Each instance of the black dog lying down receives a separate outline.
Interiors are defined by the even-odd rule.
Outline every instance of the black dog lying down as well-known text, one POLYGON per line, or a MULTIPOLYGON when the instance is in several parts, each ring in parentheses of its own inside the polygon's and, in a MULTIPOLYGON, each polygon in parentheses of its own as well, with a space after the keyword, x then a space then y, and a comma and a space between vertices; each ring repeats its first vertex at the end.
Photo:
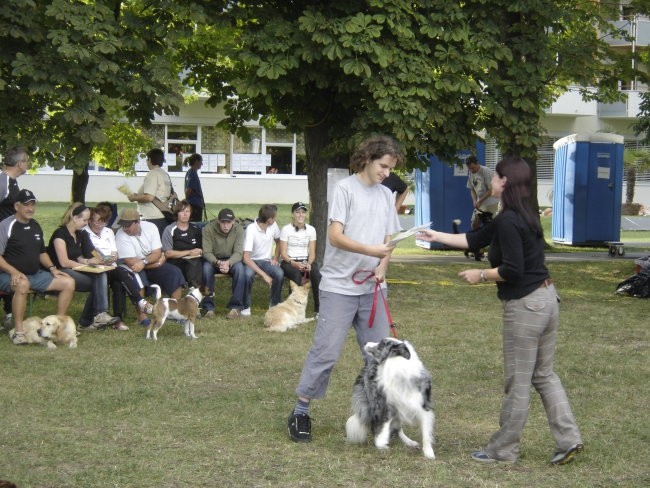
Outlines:
POLYGON ((402 424, 419 425, 422 433, 422 448, 424 456, 430 459, 435 459, 433 444, 435 418, 431 400, 431 376, 420 360, 410 342, 387 338, 378 343, 368 343, 363 347, 368 356, 367 363, 362 369, 354 385, 352 399, 353 414, 346 422, 347 441, 354 443, 364 443, 369 432, 373 432, 375 445, 379 449, 387 449, 391 435, 397 433, 404 444, 409 447, 418 448, 419 444, 406 436, 402 428, 402 424))

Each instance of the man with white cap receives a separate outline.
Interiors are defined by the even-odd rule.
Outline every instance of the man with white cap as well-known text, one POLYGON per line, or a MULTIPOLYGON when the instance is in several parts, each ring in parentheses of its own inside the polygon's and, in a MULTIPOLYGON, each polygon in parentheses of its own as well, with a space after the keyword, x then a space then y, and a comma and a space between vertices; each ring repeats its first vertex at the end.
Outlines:
POLYGON ((16 213, 0 222, 0 290, 13 294, 12 305, 15 331, 12 336, 12 342, 16 345, 26 344, 22 326, 26 308, 28 293, 32 290, 39 293, 58 292, 57 315, 66 315, 75 290, 75 283, 73 279, 54 265, 46 250, 43 232, 37 221, 33 219, 36 207, 36 198, 30 190, 23 189, 17 193, 14 205, 16 213))

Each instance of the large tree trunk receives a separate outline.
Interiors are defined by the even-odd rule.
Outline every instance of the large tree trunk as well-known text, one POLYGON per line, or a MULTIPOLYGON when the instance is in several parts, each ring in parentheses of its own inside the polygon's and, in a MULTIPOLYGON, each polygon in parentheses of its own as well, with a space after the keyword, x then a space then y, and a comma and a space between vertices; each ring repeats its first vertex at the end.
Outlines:
POLYGON ((531 179, 529 191, 530 193, 530 203, 533 210, 539 214, 538 190, 537 179, 537 159, 529 157, 526 161, 527 161, 531 170, 531 179))
POLYGON ((327 197, 328 161, 323 155, 323 149, 329 144, 328 125, 323 123, 317 126, 305 128, 304 134, 308 171, 308 186, 310 198, 310 223, 315 227, 317 235, 317 262, 322 266, 327 235, 327 218, 328 206, 327 197))
POLYGON ((88 164, 86 164, 81 172, 74 171, 71 186, 71 202, 80 202, 85 204, 86 198, 86 191, 89 179, 88 164))
POLYGON ((327 239, 328 211, 328 168, 343 168, 349 166, 349 155, 330 155, 326 150, 331 142, 329 131, 329 118, 325 117, 318 125, 309 126, 304 129, 305 147, 308 169, 308 187, 311 201, 310 212, 310 223, 315 227, 317 234, 317 261, 322 267, 327 239))

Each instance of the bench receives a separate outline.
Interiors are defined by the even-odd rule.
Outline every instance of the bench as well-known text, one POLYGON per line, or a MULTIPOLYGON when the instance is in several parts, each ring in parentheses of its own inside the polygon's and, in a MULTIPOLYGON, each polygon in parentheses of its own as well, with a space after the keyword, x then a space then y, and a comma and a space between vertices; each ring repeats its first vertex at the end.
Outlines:
MULTIPOLYGON (((33 290, 29 290, 28 295, 27 307, 26 312, 27 312, 26 317, 32 316, 32 310, 34 297, 38 295, 33 290)), ((0 298, 4 299, 7 297, 12 297, 14 293, 5 292, 7 291, 1 291, 0 289, 0 298)))

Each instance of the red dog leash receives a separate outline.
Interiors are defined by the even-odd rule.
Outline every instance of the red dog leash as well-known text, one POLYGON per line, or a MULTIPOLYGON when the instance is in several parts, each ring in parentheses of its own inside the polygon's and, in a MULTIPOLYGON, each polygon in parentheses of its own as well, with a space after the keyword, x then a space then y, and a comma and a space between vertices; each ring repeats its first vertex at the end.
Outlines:
MULTIPOLYGON (((378 295, 382 298, 387 317, 393 337, 397 339, 397 324, 393 321, 386 298, 381 290, 381 283, 376 280, 373 296, 373 302, 368 323, 369 328, 372 328, 375 319, 378 295)), ((373 272, 368 270, 358 270, 353 274, 352 279, 355 284, 363 284, 375 276, 373 272), (358 280, 357 275, 365 273, 365 277, 358 280)))

